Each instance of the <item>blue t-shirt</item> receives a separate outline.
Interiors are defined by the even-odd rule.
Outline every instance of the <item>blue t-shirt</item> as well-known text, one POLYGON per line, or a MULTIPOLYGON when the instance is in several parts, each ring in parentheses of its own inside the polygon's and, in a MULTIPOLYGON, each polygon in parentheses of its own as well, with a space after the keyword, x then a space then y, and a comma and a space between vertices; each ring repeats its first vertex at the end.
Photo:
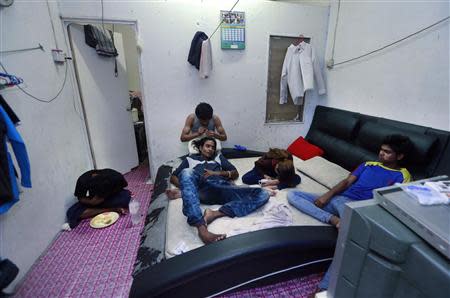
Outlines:
POLYGON ((392 185, 396 183, 405 183, 411 181, 411 176, 407 169, 403 168, 398 170, 389 168, 385 166, 380 162, 367 162, 360 165, 352 174, 358 178, 355 183, 339 195, 345 196, 354 200, 360 200, 371 199, 373 195, 372 191, 375 189, 392 185))
POLYGON ((172 174, 178 177, 181 171, 186 168, 193 168, 198 174, 203 175, 205 169, 213 171, 232 171, 237 169, 220 153, 212 160, 205 160, 200 154, 196 154, 188 156, 184 159, 180 165, 172 174))

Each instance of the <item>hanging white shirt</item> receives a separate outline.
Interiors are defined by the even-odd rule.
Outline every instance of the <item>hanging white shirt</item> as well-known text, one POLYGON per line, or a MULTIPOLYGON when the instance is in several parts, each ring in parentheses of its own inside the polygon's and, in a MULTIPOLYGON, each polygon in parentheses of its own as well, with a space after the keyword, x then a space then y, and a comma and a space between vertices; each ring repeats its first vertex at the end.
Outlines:
POLYGON ((280 83, 280 104, 284 104, 287 103, 288 95, 288 85, 294 104, 299 105, 303 103, 303 98, 305 91, 312 90, 314 89, 314 85, 316 82, 318 89, 318 94, 322 95, 326 93, 325 85, 318 61, 315 56, 315 52, 312 46, 303 41, 296 46, 292 44, 288 47, 283 64, 280 83))
POLYGON ((205 79, 209 77, 212 70, 212 56, 210 39, 208 38, 209 39, 202 41, 201 53, 199 69, 199 74, 201 78, 205 79))

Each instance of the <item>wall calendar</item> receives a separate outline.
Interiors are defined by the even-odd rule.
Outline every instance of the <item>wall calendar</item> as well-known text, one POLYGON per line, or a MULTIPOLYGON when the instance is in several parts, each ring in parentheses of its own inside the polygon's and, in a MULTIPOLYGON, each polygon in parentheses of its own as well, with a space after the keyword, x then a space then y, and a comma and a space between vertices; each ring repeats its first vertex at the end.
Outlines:
POLYGON ((245 12, 229 11, 221 11, 221 49, 235 49, 240 50, 245 49, 245 12))

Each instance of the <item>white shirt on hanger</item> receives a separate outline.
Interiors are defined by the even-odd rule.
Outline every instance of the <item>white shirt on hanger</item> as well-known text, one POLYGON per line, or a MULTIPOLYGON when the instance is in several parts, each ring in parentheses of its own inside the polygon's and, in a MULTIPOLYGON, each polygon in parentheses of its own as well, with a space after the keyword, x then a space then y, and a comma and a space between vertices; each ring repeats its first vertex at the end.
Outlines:
POLYGON ((199 69, 199 74, 201 78, 205 79, 209 77, 212 70, 212 55, 210 39, 208 38, 209 39, 202 41, 201 53, 199 69))
POLYGON ((303 104, 303 98, 305 91, 312 90, 314 89, 314 83, 317 82, 318 94, 322 95, 326 93, 325 85, 318 61, 315 56, 315 52, 312 46, 303 41, 296 46, 292 44, 288 47, 283 64, 280 85, 280 104, 284 104, 287 103, 288 95, 288 85, 294 104, 299 105, 303 104))

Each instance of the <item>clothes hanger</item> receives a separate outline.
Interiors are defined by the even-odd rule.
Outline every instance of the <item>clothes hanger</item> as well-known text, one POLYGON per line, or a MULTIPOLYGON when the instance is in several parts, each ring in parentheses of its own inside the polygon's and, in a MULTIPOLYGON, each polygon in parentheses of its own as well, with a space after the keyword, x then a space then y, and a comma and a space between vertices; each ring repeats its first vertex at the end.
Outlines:
POLYGON ((300 34, 297 39, 293 42, 293 45, 298 46, 301 42, 305 41, 305 38, 303 34, 300 34))
POLYGON ((0 72, 0 78, 2 78, 2 80, 6 81, 6 83, 2 85, 7 86, 13 86, 18 85, 23 83, 23 79, 18 77, 14 75, 12 75, 5 73, 0 72))

